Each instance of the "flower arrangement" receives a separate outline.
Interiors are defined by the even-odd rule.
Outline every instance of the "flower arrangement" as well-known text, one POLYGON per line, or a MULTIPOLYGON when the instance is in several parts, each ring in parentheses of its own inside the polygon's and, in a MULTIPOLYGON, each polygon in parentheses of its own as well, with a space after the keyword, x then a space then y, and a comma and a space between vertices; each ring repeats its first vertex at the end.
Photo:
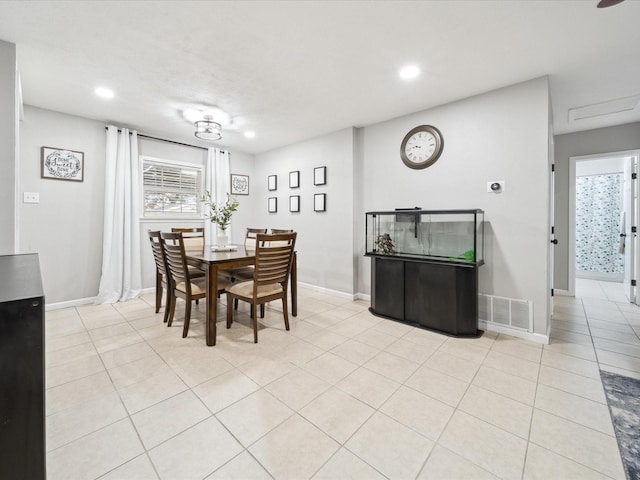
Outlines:
POLYGON ((230 223, 233 212, 237 211, 239 203, 236 199, 229 194, 227 194, 227 201, 217 203, 213 201, 209 191, 206 191, 202 200, 209 211, 207 212, 211 222, 216 223, 220 231, 224 234, 230 223))

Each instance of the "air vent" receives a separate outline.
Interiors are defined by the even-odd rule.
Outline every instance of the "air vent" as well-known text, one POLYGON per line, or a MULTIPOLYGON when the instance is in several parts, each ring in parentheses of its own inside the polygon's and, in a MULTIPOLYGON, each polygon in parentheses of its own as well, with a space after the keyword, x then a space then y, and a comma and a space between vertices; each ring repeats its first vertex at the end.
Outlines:
POLYGON ((485 322, 529 332, 533 332, 533 303, 528 300, 522 300, 483 294, 479 294, 478 299, 478 314, 479 320, 485 322))
POLYGON ((621 98, 605 102, 579 107, 569 109, 569 121, 573 122, 573 121, 600 116, 634 110, 640 102, 640 95, 636 95, 634 96, 621 98))

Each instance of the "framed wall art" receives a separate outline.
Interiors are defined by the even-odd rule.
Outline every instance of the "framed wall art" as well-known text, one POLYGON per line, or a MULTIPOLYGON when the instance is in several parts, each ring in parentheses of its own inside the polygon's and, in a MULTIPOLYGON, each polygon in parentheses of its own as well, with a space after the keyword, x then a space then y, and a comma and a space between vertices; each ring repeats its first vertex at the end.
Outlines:
POLYGON ((299 188, 300 186, 300 172, 298 171, 293 171, 289 173, 289 187, 292 188, 299 188))
POLYGON ((231 194, 236 195, 249 195, 249 176, 245 175, 231 174, 231 194))
POLYGON ((268 200, 268 212, 271 213, 277 213, 277 197, 269 197, 268 200))
POLYGON ((277 189, 277 175, 271 175, 269 176, 268 177, 268 190, 271 191, 276 191, 277 189))
POLYGON ((317 212, 325 212, 326 210, 326 194, 322 193, 324 194, 315 194, 314 197, 314 211, 317 212))
POLYGON ((324 167, 318 167, 314 168, 314 185, 326 185, 326 166, 322 166, 324 167))
POLYGON ((297 196, 290 196, 289 199, 289 211, 292 212, 300 212, 300 196, 295 195, 297 196))
POLYGON ((41 177, 44 178, 62 180, 82 182, 84 175, 84 153, 76 151, 43 146, 41 149, 41 177))

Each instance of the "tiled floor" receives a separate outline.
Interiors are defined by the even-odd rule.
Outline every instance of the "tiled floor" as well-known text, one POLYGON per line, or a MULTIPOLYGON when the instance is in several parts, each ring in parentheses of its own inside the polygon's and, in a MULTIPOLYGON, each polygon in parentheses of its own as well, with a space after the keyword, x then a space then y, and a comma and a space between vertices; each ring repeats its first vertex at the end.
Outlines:
POLYGON ((640 377, 640 309, 616 298, 612 301, 587 285, 580 292, 591 292, 595 298, 557 297, 551 345, 544 346, 489 332, 479 339, 455 339, 371 316, 364 301, 355 302, 303 289, 300 293, 300 313, 286 333, 279 309, 269 306, 255 346, 245 308, 229 331, 224 326, 225 309, 221 307, 217 347, 204 346, 203 305, 196 307, 188 339, 181 338, 181 321, 168 328, 153 311, 151 296, 115 305, 81 307, 47 312, 47 462, 49 479, 306 479, 456 479, 460 478, 549 479, 625 478, 597 367, 640 377))

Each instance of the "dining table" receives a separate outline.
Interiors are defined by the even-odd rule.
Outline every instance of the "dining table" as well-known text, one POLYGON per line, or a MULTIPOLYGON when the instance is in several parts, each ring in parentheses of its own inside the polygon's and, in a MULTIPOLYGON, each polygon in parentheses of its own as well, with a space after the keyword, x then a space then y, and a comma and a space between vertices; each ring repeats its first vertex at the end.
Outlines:
MULTIPOLYGON (((235 249, 222 251, 210 245, 204 245, 204 248, 184 250, 188 264, 205 272, 206 278, 206 346, 216 346, 217 301, 218 293, 218 274, 220 270, 255 265, 255 249, 250 249, 242 245, 234 245, 235 249)), ((292 316, 297 316, 297 253, 294 251, 290 276, 291 312, 292 316)))

